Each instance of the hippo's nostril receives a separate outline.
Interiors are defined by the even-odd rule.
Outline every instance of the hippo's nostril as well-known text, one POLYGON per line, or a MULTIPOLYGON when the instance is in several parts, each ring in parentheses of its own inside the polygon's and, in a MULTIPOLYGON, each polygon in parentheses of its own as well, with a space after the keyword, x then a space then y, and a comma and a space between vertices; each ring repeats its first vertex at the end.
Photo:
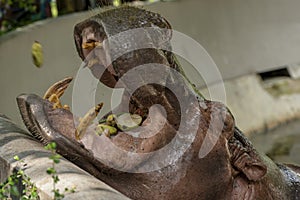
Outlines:
MULTIPOLYGON (((25 125, 29 131, 32 135, 43 143, 45 142, 43 138, 41 136, 38 131, 36 122, 33 117, 32 115, 31 104, 32 106, 36 105, 36 98, 40 98, 39 97, 33 94, 22 94, 17 97, 17 102, 22 118, 25 125)), ((40 108, 37 104, 36 108, 38 109, 40 108)))
POLYGON ((17 99, 17 104, 20 105, 24 104, 26 100, 28 95, 24 94, 19 95, 16 99, 17 99))
POLYGON ((17 98, 16 97, 18 107, 19 107, 20 112, 24 121, 24 122, 29 121, 25 119, 27 119, 29 114, 28 113, 28 108, 29 106, 27 101, 28 95, 24 94, 19 95, 17 98))

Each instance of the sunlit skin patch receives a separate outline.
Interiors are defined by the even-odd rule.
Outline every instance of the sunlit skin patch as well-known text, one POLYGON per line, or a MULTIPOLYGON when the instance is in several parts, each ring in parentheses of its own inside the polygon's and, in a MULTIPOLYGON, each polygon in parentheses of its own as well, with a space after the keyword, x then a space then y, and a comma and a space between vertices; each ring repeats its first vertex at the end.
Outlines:
POLYGON ((47 100, 53 103, 53 107, 54 109, 63 108, 63 109, 70 110, 70 107, 67 105, 62 105, 60 100, 58 96, 56 94, 52 94, 47 100))
POLYGON ((90 68, 99 63, 99 60, 96 58, 92 59, 90 59, 87 64, 87 68, 88 66, 90 68))
POLYGON ((82 44, 82 47, 83 49, 92 50, 96 47, 100 47, 99 48, 103 46, 103 44, 97 41, 89 41, 91 42, 86 42, 82 44))

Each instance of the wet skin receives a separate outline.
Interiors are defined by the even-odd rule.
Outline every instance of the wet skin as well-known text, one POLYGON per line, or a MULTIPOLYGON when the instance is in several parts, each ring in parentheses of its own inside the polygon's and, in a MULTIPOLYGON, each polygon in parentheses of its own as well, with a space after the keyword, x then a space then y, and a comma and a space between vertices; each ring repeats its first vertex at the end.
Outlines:
MULTIPOLYGON (((85 135, 79 142, 75 138, 75 124, 80 116, 75 116, 69 111, 62 108, 54 109, 52 103, 36 95, 20 95, 17 99, 20 110, 25 123, 31 134, 45 144, 55 140, 59 153, 80 167, 132 199, 300 199, 300 168, 291 165, 287 166, 276 164, 265 156, 258 153, 247 139, 235 125, 233 116, 222 103, 205 100, 194 91, 190 85, 182 80, 175 78, 175 74, 171 72, 166 84, 176 89, 189 103, 185 114, 180 109, 180 104, 173 91, 164 86, 157 84, 150 84, 140 87, 129 96, 131 84, 136 84, 135 80, 125 81, 119 86, 125 88, 124 98, 130 98, 129 112, 141 115, 144 119, 142 127, 150 124, 153 128, 160 126, 164 122, 161 129, 153 136, 138 138, 120 131, 117 135, 109 138, 103 135, 99 136, 93 133, 92 124, 85 135), (165 154, 147 154, 163 148, 175 140, 180 144, 187 145, 187 141, 176 138, 179 133, 182 139, 192 135, 192 140, 185 150, 174 149, 166 166, 157 161, 164 160, 165 154), (215 134, 219 136, 215 141, 216 143, 206 156, 199 158, 199 152, 203 145, 203 140, 214 141, 215 134), (125 156, 129 152, 141 155, 138 159, 125 156), (151 106, 157 104, 163 106, 167 116, 159 109, 151 106), (120 152, 110 148, 108 144, 113 144, 124 151, 120 152), (179 129, 183 123, 185 128, 179 129), (147 167, 154 170, 146 171, 147 167), (182 156, 176 158, 177 153, 182 156), (191 122, 189 126, 185 122, 191 122)), ((158 14, 132 7, 121 7, 105 11, 76 25, 74 31, 75 44, 80 57, 86 62, 95 77, 109 87, 114 87, 119 79, 130 70, 143 64, 155 63, 167 66, 183 74, 180 65, 170 51, 162 50, 156 42, 157 38, 145 33, 147 37, 151 39, 149 48, 137 50, 123 54, 110 64, 110 60, 115 52, 109 48, 110 44, 104 42, 106 38, 133 28, 156 27, 172 30, 170 24, 158 14), (90 48, 83 48, 85 44, 91 44, 102 44, 100 49, 90 48)), ((158 33, 164 45, 170 48, 171 31, 166 30, 158 33)), ((138 38, 129 41, 127 37, 118 39, 117 44, 127 44, 127 48, 136 43, 145 41, 138 38)), ((127 105, 121 104, 114 112, 122 112, 127 105)), ((137 79, 143 79, 143 75, 135 77, 137 79)), ((151 77, 156 74, 147 74, 151 77)))

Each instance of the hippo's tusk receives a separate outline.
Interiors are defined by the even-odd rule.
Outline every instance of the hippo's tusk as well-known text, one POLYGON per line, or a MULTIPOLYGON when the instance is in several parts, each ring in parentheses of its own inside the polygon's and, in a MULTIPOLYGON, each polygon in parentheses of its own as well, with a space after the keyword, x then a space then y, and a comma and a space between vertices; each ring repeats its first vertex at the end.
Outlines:
POLYGON ((64 93, 64 92, 69 85, 73 79, 73 77, 68 77, 62 80, 57 82, 51 86, 49 88, 46 92, 43 97, 45 99, 49 99, 54 93, 59 99, 64 93))
POLYGON ((80 121, 79 124, 76 129, 75 136, 77 140, 81 140, 84 135, 85 134, 87 129, 91 124, 93 121, 97 116, 101 109, 103 105, 103 103, 97 104, 94 108, 90 109, 80 121))

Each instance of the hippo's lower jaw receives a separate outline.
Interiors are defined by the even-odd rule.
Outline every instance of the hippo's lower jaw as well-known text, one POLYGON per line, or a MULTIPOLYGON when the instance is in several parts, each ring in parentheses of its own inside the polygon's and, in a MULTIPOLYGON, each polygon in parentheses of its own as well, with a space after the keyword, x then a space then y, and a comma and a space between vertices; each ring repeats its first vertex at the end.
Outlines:
POLYGON ((51 142, 55 142, 57 145, 57 152, 86 171, 99 178, 102 173, 110 173, 110 169, 106 166, 102 164, 94 158, 93 153, 89 151, 79 142, 75 138, 75 129, 73 115, 70 111, 62 108, 54 109, 52 103, 34 94, 23 94, 17 97, 17 103, 19 107, 20 112, 23 119, 24 123, 31 134, 45 145, 51 142), (107 171, 101 172, 96 168, 101 167, 107 171))
MULTIPOLYGON (((142 198, 138 194, 133 194, 137 191, 144 192, 145 188, 141 187, 142 183, 146 185, 154 180, 157 175, 158 180, 170 175, 163 170, 157 174, 159 172, 153 172, 141 174, 132 174, 118 171, 105 165, 95 158, 92 152, 86 149, 82 144, 75 140, 75 131, 73 115, 70 111, 63 109, 53 109, 53 104, 35 95, 20 95, 17 100, 23 119, 27 127, 33 136, 45 144, 53 141, 57 142, 58 152, 71 161, 82 168, 115 188, 126 195, 134 199, 151 199, 150 196, 165 199, 177 199, 170 194, 165 196, 159 191, 154 191, 157 186, 153 186, 153 190, 148 193, 149 197, 142 198), (128 184, 132 188, 133 192, 128 189, 128 184)), ((222 151, 229 152, 229 159, 227 159, 227 164, 230 168, 231 174, 223 175, 226 177, 230 175, 232 180, 228 179, 227 187, 221 186, 225 193, 224 199, 299 199, 300 193, 300 170, 297 166, 288 167, 275 164, 265 156, 258 154, 251 144, 236 127, 234 133, 227 141, 227 144, 222 151)), ((187 161, 185 167, 186 173, 194 171, 194 173, 200 175, 195 171, 194 164, 200 169, 210 159, 203 159, 199 164, 199 159, 192 161, 187 161)), ((180 188, 191 193, 183 198, 197 197, 193 192, 194 188, 190 186, 185 187, 181 185, 180 188)), ((213 163, 217 166, 227 165, 218 158, 212 157, 221 163, 213 163)), ((201 180, 200 182, 198 198, 206 192, 201 190, 201 180)), ((202 173, 198 179, 208 177, 202 173)), ((162 181, 157 183, 164 185, 168 181, 162 181)), ((193 150, 187 152, 187 154, 192 154, 193 150)), ((185 182, 185 178, 182 178, 182 182, 185 182)), ((204 182, 213 181, 209 179, 204 182)), ((178 173, 184 169, 179 169, 178 173)), ((182 166, 181 162, 178 167, 182 166)), ((177 188, 175 184, 173 188, 177 188)))

